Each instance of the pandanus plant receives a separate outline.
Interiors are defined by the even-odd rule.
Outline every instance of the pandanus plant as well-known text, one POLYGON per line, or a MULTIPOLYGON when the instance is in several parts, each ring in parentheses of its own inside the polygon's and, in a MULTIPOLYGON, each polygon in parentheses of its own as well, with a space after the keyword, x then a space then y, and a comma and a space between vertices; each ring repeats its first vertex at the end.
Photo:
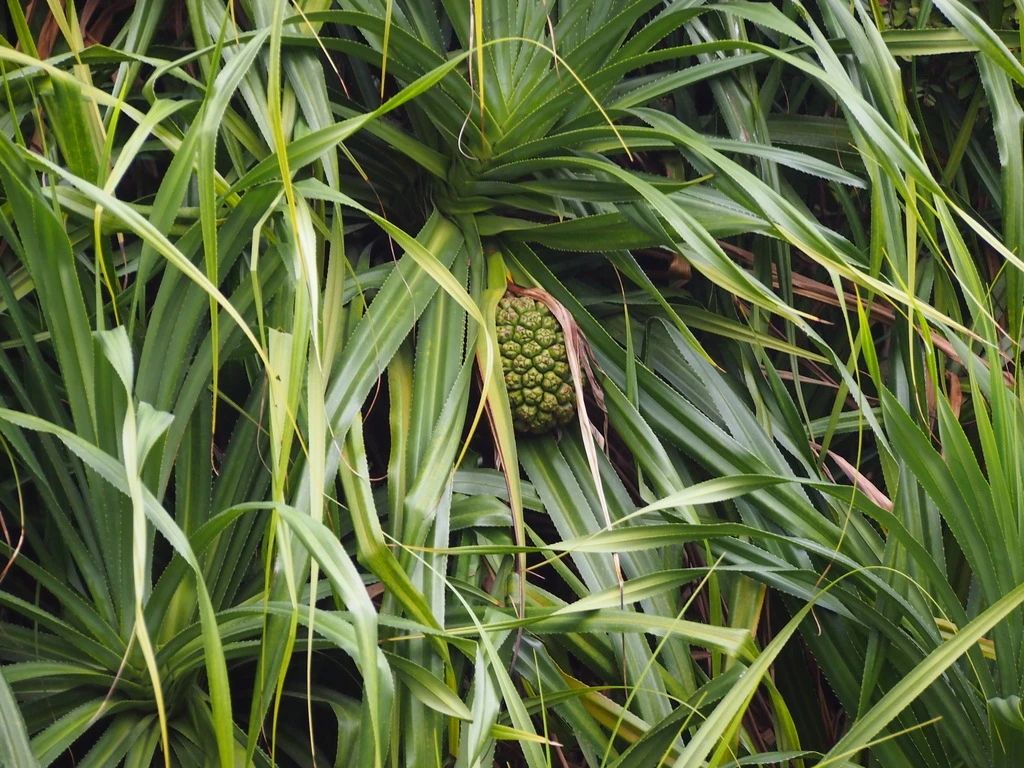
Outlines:
POLYGON ((815 5, 637 0, 309 2, 136 2, 90 37, 90 5, 49 3, 47 21, 12 2, 1 48, 0 269, 0 433, 11 470, 0 486, 5 539, 0 592, 0 764, 167 765, 676 765, 1009 765, 1021 751, 1020 403, 1012 373, 1022 317, 1018 253, 1023 240, 1018 43, 956 0, 935 3, 951 27, 880 33, 869 8, 823 0, 815 5), (931 134, 919 106, 905 102, 898 57, 962 55, 975 55, 991 113, 972 101, 931 134), (521 375, 540 368, 518 321, 540 305, 552 310, 566 350, 549 395, 571 386, 578 413, 544 434, 525 434, 521 375), (41 22, 58 44, 40 53, 41 22))

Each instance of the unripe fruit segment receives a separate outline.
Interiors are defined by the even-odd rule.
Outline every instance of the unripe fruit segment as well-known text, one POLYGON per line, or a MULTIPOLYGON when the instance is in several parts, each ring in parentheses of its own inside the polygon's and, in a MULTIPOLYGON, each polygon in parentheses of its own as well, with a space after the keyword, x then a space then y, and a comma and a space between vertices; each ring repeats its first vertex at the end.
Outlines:
POLYGON ((575 414, 576 399, 566 353, 564 335, 556 319, 548 307, 530 297, 506 295, 499 302, 496 319, 497 334, 504 376, 512 411, 514 425, 517 431, 532 434, 542 434, 570 422, 575 414))

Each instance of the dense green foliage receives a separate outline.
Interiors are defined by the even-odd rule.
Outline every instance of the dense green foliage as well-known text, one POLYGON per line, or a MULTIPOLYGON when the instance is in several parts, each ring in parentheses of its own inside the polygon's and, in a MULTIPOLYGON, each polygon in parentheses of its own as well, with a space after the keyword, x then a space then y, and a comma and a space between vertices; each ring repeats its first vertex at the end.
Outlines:
MULTIPOLYGON (((1017 766, 1024 749, 1024 409, 1017 374, 1024 321, 1024 70, 1015 1, 890 3, 609 0, 240 0, 32 3, 9 2, 0 22, 0 661, 0 766, 603 766, 1017 766), (509 279, 560 301, 592 348, 597 362, 577 419, 544 436, 516 432, 495 316, 509 279)), ((582 391, 590 379, 569 345, 566 362, 582 391)))

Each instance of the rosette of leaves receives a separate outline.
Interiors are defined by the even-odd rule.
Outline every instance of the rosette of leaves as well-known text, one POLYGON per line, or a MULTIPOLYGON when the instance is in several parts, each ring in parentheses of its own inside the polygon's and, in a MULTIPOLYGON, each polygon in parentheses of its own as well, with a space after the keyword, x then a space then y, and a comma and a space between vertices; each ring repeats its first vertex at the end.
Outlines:
POLYGON ((980 45, 981 80, 1000 116, 988 133, 965 131, 955 190, 973 202, 1000 197, 982 222, 940 180, 893 74, 899 64, 861 9, 826 0, 808 7, 611 0, 518 3, 397 0, 292 3, 208 0, 175 5, 165 26, 165 2, 134 2, 104 46, 92 46, 66 3, 53 56, 43 60, 16 2, 0 53, 6 110, 0 116, 1 429, 13 471, 0 480, 4 525, 26 533, 2 544, 0 728, 42 763, 232 765, 637 765, 796 761, 837 745, 827 762, 852 761, 868 744, 878 765, 1011 763, 1022 750, 1012 697, 1022 676, 1017 488, 1020 405, 1001 373, 999 318, 1020 327, 1021 164, 990 159, 1019 157, 1019 65, 975 26, 929 43, 930 56, 980 45), (611 435, 605 454, 572 430, 520 440, 502 416, 500 351, 488 328, 506 288, 506 268, 516 283, 550 292, 586 335, 600 364, 611 435), (946 398, 947 372, 967 376, 978 445, 969 440, 946 398), (693 268, 686 286, 668 285, 658 267, 680 259, 693 268), (853 723, 845 736, 825 731, 821 706, 853 723), (992 252, 1002 257, 995 291, 983 282, 992 252), (818 600, 797 653, 782 654, 818 600), (485 406, 501 412, 491 433, 477 429, 485 406), (485 241, 504 256, 500 270, 480 257, 485 241), (811 664, 822 684, 801 686, 811 664))

